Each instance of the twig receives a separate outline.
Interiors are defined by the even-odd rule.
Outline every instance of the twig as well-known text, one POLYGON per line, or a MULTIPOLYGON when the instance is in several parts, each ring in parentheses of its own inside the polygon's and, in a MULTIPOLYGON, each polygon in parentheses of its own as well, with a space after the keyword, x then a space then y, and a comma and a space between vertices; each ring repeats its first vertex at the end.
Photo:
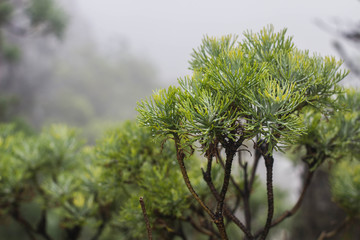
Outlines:
MULTIPOLYGON (((230 176, 230 180, 231 182, 235 188, 243 198, 244 194, 244 193, 237 183, 235 181, 232 176, 230 176)), ((219 161, 223 169, 225 169, 225 166, 223 161, 222 158, 218 152, 217 153, 217 158, 219 161)))
MULTIPOLYGON (((224 206, 224 210, 225 216, 226 216, 238 226, 245 234, 249 239, 252 239, 252 235, 251 234, 241 221, 234 215, 227 205, 224 206)), ((212 193, 217 200, 221 199, 220 198, 220 196, 212 182, 213 181, 206 181, 212 193)))
POLYGON ((266 223, 264 229, 260 238, 261 240, 265 240, 267 236, 270 229, 274 212, 274 205, 273 184, 273 166, 274 160, 273 158, 270 154, 266 153, 268 149, 267 145, 265 151, 263 151, 263 156, 265 160, 266 172, 266 177, 267 193, 268 207, 268 211, 266 223))
POLYGON ((234 214, 235 214, 235 213, 239 206, 241 198, 239 195, 236 195, 236 199, 233 206, 235 206, 231 209, 231 213, 234 214))
POLYGON ((142 210, 144 218, 146 225, 148 237, 149 240, 152 240, 152 232, 150 224, 146 210, 146 208, 144 202, 143 197, 140 197, 139 200, 142 210))
POLYGON ((255 150, 254 163, 253 165, 250 179, 249 184, 249 190, 251 193, 253 185, 253 184, 255 180, 256 173, 258 164, 261 157, 261 153, 256 147, 255 150))
POLYGON ((219 237, 218 233, 214 233, 211 231, 207 229, 202 228, 202 227, 197 225, 196 223, 192 218, 188 217, 187 219, 190 224, 191 224, 193 228, 197 230, 197 231, 202 233, 208 236, 212 237, 217 236, 215 237, 219 237))
POLYGON ((200 198, 192 186, 192 185, 188 176, 186 168, 184 162, 185 155, 180 145, 180 139, 178 135, 174 134, 174 138, 177 156, 178 163, 183 177, 185 183, 188 189, 194 198, 213 220, 215 219, 215 214, 209 208, 200 198))
MULTIPOLYGON (((212 220, 216 225, 220 233, 221 237, 224 240, 228 240, 227 235, 225 229, 224 223, 223 221, 222 210, 217 212, 216 214, 202 201, 192 186, 192 185, 188 176, 186 168, 184 162, 185 154, 181 148, 180 139, 178 135, 174 133, 174 138, 177 156, 178 163, 180 167, 183 178, 188 189, 195 199, 211 218, 212 220)), ((219 202, 218 205, 219 207, 219 202)))
POLYGON ((251 231, 251 219, 250 200, 250 189, 248 180, 247 167, 248 166, 246 162, 242 167, 244 172, 244 199, 243 197, 244 205, 245 223, 249 231, 251 231))
MULTIPOLYGON (((211 175, 210 170, 211 172, 211 166, 212 158, 209 158, 208 156, 208 161, 207 172, 204 172, 203 170, 203 175, 204 179, 211 191, 213 195, 216 199, 218 201, 220 201, 220 196, 215 187, 212 181, 211 175)), ((251 239, 253 238, 250 232, 243 224, 233 213, 225 203, 224 207, 224 211, 225 215, 239 227, 245 234, 247 238, 251 239)), ((220 162, 223 166, 222 160, 219 155, 219 158, 220 162)))
POLYGON ((236 152, 237 148, 229 147, 225 148, 226 156, 225 166, 224 173, 224 178, 222 187, 220 192, 216 210, 216 224, 219 224, 219 229, 223 239, 227 239, 225 228, 223 221, 223 210, 225 198, 228 188, 231 177, 231 174, 232 162, 236 152))
POLYGON ((323 240, 327 238, 333 237, 339 233, 348 225, 351 220, 351 218, 350 217, 346 217, 341 223, 340 225, 339 225, 333 230, 329 232, 323 231, 319 237, 318 240, 323 240))

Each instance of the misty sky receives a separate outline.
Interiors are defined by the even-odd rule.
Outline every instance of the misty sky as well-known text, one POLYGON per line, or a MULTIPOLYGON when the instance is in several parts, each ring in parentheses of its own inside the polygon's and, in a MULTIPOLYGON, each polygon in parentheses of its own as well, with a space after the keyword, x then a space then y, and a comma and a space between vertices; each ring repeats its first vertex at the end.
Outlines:
POLYGON ((250 29, 256 31, 269 24, 273 24, 277 30, 288 27, 288 33, 294 36, 294 41, 299 48, 318 52, 323 55, 336 54, 331 45, 332 36, 314 23, 318 19, 330 23, 338 20, 346 22, 360 21, 360 0, 304 0, 300 1, 282 0, 267 0, 244 1, 226 0, 222 1, 208 0, 134 0, 130 1, 118 0, 78 0, 78 8, 82 16, 88 23, 98 41, 112 46, 120 43, 132 52, 153 62, 158 71, 160 80, 174 82, 177 78, 189 73, 187 70, 189 57, 192 49, 198 47, 204 34, 219 36, 231 33, 241 35, 245 30, 250 29))

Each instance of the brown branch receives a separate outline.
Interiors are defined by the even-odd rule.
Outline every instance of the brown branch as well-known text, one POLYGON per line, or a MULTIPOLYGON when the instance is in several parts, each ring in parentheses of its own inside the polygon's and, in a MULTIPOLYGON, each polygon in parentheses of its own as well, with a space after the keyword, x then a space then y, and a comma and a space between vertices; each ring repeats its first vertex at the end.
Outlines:
POLYGON ((142 196, 141 198, 140 196, 139 200, 142 210, 144 218, 146 224, 148 239, 151 240, 152 240, 152 231, 148 217, 146 210, 145 204, 142 196))
POLYGON ((250 179, 249 184, 249 190, 251 193, 255 179, 257 168, 259 161, 261 157, 261 152, 256 148, 255 147, 254 161, 253 165, 250 179))
POLYGON ((251 233, 243 224, 231 211, 225 204, 224 211, 225 215, 239 227, 244 233, 248 239, 253 239, 253 237, 251 233))
POLYGON ((237 148, 232 147, 228 147, 226 148, 225 149, 226 153, 226 157, 224 173, 224 178, 222 187, 220 192, 216 210, 216 219, 215 223, 220 225, 218 226, 222 234, 223 233, 222 237, 223 239, 227 239, 225 228, 223 221, 223 212, 225 197, 228 190, 229 183, 231 178, 231 174, 232 162, 236 152, 237 148))
POLYGON ((267 151, 263 151, 263 156, 265 160, 266 172, 266 180, 267 190, 268 210, 266 223, 264 229, 260 238, 261 240, 265 240, 271 227, 272 220, 274 212, 274 205, 273 184, 273 165, 274 161, 273 156, 267 153, 268 147, 267 145, 264 150, 266 150, 267 151))
MULTIPOLYGON (((212 159, 211 157, 210 159, 208 155, 208 160, 207 170, 205 173, 202 169, 203 173, 203 177, 205 181, 210 189, 213 195, 219 203, 220 199, 221 201, 220 196, 215 187, 212 181, 211 174, 211 167, 212 159)), ((224 206, 224 210, 225 216, 235 223, 245 234, 249 239, 252 239, 253 238, 250 231, 245 227, 241 221, 237 218, 226 204, 224 206)), ((218 158, 221 164, 223 164, 221 159, 219 155, 218 158)))
MULTIPOLYGON (((230 180, 233 185, 235 188, 243 198, 244 194, 244 193, 237 183, 235 181, 233 177, 231 176, 230 175, 230 180)), ((222 158, 218 152, 217 153, 217 158, 219 161, 223 169, 225 169, 225 165, 222 159, 222 158)))
POLYGON ((250 200, 250 191, 248 179, 247 168, 247 163, 246 163, 242 166, 244 173, 244 195, 243 199, 244 205, 245 223, 246 226, 249 231, 251 231, 251 219, 250 200))
POLYGON ((189 223, 190 223, 193 228, 202 233, 208 236, 212 237, 216 236, 214 237, 221 237, 218 234, 218 233, 210 231, 210 230, 202 228, 202 227, 197 225, 196 223, 192 218, 188 217, 187 219, 189 223))
MULTIPOLYGON (((217 206, 215 214, 215 218, 213 218, 213 220, 217 227, 221 236, 221 239, 228 239, 224 222, 223 215, 223 208, 225 196, 226 194, 229 181, 226 170, 225 169, 224 181, 221 192, 219 198, 216 198, 217 202, 217 206)), ((217 144, 211 144, 209 148, 206 153, 206 154, 208 161, 207 166, 207 170, 204 174, 204 172, 202 169, 205 181, 212 181, 211 178, 211 167, 213 158, 217 151, 217 144)), ((231 163, 230 165, 230 172, 231 170, 231 163)), ((213 185, 211 186, 215 189, 213 185)), ((229 164, 228 162, 227 160, 227 164, 229 164)))
MULTIPOLYGON (((196 225, 202 227, 205 231, 210 232, 214 235, 209 237, 215 237, 220 238, 220 237, 219 233, 215 230, 214 230, 212 222, 213 221, 211 218, 211 223, 206 216, 206 215, 202 208, 196 208, 196 206, 192 205, 190 207, 192 212, 197 213, 199 218, 198 221, 199 225, 196 225)), ((182 220, 189 221, 190 219, 190 217, 188 217, 182 220)), ((194 216, 193 215, 191 219, 194 223, 195 222, 193 219, 194 216)))
POLYGON ((235 213, 239 206, 241 198, 239 195, 236 195, 236 199, 234 205, 234 206, 231 211, 232 214, 236 214, 235 213))
POLYGON ((346 217, 341 223, 340 225, 339 225, 333 230, 329 232, 323 231, 319 237, 318 240, 323 240, 327 238, 333 237, 339 233, 350 223, 352 219, 350 217, 346 217))
POLYGON ((188 189, 192 195, 195 199, 200 205, 208 214, 211 218, 213 221, 215 218, 215 214, 209 208, 200 198, 192 186, 192 185, 188 176, 186 168, 184 162, 185 155, 182 149, 181 148, 180 139, 178 135, 174 134, 174 138, 177 156, 178 163, 183 177, 185 183, 188 189))

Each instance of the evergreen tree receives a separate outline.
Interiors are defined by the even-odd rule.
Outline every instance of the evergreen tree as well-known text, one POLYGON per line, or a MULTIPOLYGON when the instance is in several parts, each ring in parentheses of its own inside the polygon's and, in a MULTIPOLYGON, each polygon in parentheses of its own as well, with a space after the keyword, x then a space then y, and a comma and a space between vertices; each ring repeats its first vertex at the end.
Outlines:
MULTIPOLYGON (((246 239, 265 239, 270 229, 292 214, 286 214, 273 221, 274 210, 273 177, 274 151, 281 150, 298 142, 309 130, 302 116, 309 108, 314 109, 322 115, 327 116, 330 110, 338 110, 336 96, 341 93, 341 87, 337 84, 346 76, 346 72, 340 70, 341 63, 330 57, 321 57, 317 55, 310 55, 308 51, 301 51, 296 48, 284 30, 277 34, 271 26, 256 34, 246 31, 244 40, 237 43, 237 37, 231 35, 220 38, 205 37, 202 44, 192 55, 190 66, 194 75, 179 79, 179 87, 171 87, 158 91, 150 98, 139 103, 139 121, 152 129, 155 135, 173 138, 177 153, 177 159, 184 181, 193 197, 205 211, 217 227, 222 239, 228 239, 224 221, 224 216, 235 223, 245 234, 246 239), (243 171, 245 185, 242 190, 243 194, 245 221, 245 225, 230 211, 226 204, 226 196, 231 178, 233 161, 237 153, 249 147, 249 142, 254 142, 255 158, 251 174, 247 173, 250 162, 238 162, 243 171), (266 223, 263 228, 256 232, 252 232, 249 202, 253 179, 261 155, 264 159, 266 170, 267 203, 268 207, 266 223), (194 188, 187 173, 185 162, 194 152, 196 148, 207 159, 207 168, 203 173, 204 179, 216 201, 216 207, 212 208, 201 199, 194 188), (225 158, 222 188, 217 191, 212 182, 212 170, 213 160, 221 155, 220 149, 224 149, 225 158)), ((309 161, 310 174, 322 163, 323 159, 315 158, 317 160, 309 161)))

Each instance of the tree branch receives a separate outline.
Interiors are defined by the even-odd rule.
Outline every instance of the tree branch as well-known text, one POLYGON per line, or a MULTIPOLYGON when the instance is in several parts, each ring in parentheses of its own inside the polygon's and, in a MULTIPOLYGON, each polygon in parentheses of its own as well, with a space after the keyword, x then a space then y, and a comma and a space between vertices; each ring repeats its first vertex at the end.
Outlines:
POLYGON ((140 197, 139 200, 142 210, 144 218, 146 224, 148 239, 151 240, 152 240, 152 232, 150 224, 146 210, 145 203, 144 205, 143 197, 140 197))
MULTIPOLYGON (((207 170, 205 173, 202 169, 203 173, 203 177, 205 181, 210 189, 213 195, 219 203, 220 199, 221 200, 220 196, 215 187, 212 181, 211 173, 211 169, 212 157, 209 157, 208 155, 208 161, 207 170)), ((224 207, 224 211, 225 215, 237 225, 245 234, 249 239, 252 239, 253 237, 251 234, 251 233, 243 224, 232 212, 225 204, 224 207)), ((219 155, 218 158, 221 164, 223 165, 222 159, 221 159, 219 155)))
POLYGON ((257 168, 259 161, 261 157, 261 152, 255 147, 254 161, 253 165, 250 179, 249 184, 249 189, 251 193, 253 186, 255 180, 257 168))
POLYGON ((187 187, 192 195, 195 199, 200 205, 208 214, 211 218, 213 221, 215 218, 215 214, 209 208, 200 198, 192 186, 192 185, 188 176, 186 168, 184 162, 185 155, 180 145, 180 140, 178 136, 179 135, 174 134, 174 138, 177 156, 178 163, 184 180, 187 187))
POLYGON ((267 195, 268 205, 268 211, 266 223, 264 229, 260 238, 261 240, 265 240, 271 227, 272 220, 274 212, 274 205, 273 184, 273 165, 274 161, 273 156, 267 153, 268 147, 267 145, 265 150, 264 148, 263 154, 264 160, 265 158, 266 174, 267 195))
POLYGON ((250 200, 250 189, 248 180, 247 167, 248 166, 246 162, 245 164, 241 166, 243 168, 244 174, 244 195, 243 199, 244 203, 245 224, 248 230, 251 231, 251 219, 250 200))
MULTIPOLYGON (((232 176, 230 176, 230 180, 233 185, 237 191, 238 191, 242 198, 244 195, 244 193, 237 183, 235 181, 232 176)), ((217 159, 219 159, 219 161, 223 169, 225 169, 225 166, 221 156, 220 155, 218 151, 217 152, 217 159)))
POLYGON ((340 225, 339 225, 333 230, 329 232, 323 231, 319 237, 318 240, 323 240, 327 238, 333 237, 339 233, 350 223, 352 219, 350 217, 346 217, 341 223, 340 225))
POLYGON ((215 233, 207 229, 202 228, 202 227, 197 225, 195 221, 189 217, 187 219, 189 223, 190 223, 193 228, 202 233, 208 236, 212 237, 216 236, 217 237, 221 237, 217 234, 219 233, 215 233))
MULTIPOLYGON (((228 188, 231 177, 231 174, 232 162, 236 152, 237 148, 233 148, 229 147, 225 149, 226 153, 226 157, 224 173, 224 178, 222 188, 220 192, 215 215, 216 219, 215 223, 218 224, 222 232, 222 227, 225 233, 225 229, 223 221, 223 211, 225 198, 228 188)), ((227 238, 226 234, 221 236, 225 238, 223 239, 227 239, 227 238)))

